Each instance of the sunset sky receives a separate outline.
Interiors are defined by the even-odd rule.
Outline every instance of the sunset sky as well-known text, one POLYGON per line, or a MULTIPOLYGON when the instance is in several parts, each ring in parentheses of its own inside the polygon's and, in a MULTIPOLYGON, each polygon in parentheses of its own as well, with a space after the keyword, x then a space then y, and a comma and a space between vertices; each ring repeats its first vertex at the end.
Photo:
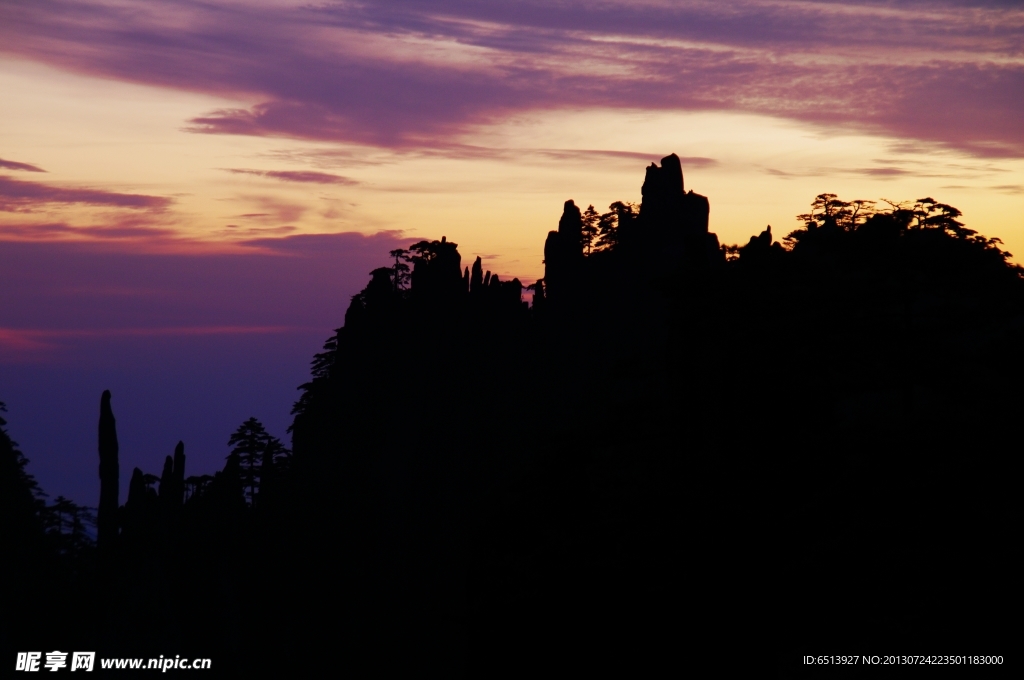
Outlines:
POLYGON ((743 242, 769 224, 781 238, 819 192, 846 198, 903 201, 929 196, 962 209, 967 226, 1000 239, 1024 263, 1024 11, 1019 0, 908 2, 716 2, 428 0, 380 2, 0 0, 0 400, 6 402, 8 427, 47 493, 96 505, 96 427, 100 392, 111 388, 121 441, 122 488, 136 465, 156 474, 179 438, 185 440, 189 474, 211 473, 222 466, 229 434, 251 415, 282 438, 310 360, 389 249, 441 234, 458 243, 465 264, 480 254, 487 269, 528 283, 542 275, 542 245, 568 198, 603 209, 616 200, 639 201, 645 165, 675 151, 682 158, 686 187, 710 197, 712 229, 724 243, 743 242))

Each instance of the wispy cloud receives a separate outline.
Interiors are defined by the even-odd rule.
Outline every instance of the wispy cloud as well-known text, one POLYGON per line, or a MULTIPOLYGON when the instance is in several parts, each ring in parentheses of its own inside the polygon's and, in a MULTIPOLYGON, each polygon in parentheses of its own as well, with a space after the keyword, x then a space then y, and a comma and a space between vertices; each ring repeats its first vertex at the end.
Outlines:
POLYGON ((244 195, 230 200, 241 200, 254 206, 259 212, 246 213, 243 217, 261 220, 265 223, 269 222, 286 223, 297 222, 310 207, 272 196, 262 195, 244 195))
POLYGON ((416 240, 404 236, 404 232, 397 230, 386 230, 369 235, 352 232, 345 232, 330 234, 301 234, 288 236, 281 238, 256 238, 244 241, 240 244, 258 251, 287 255, 312 256, 320 257, 352 252, 379 253, 377 257, 400 246, 407 246, 416 240))
POLYGON ((875 168, 860 168, 852 170, 853 173, 875 177, 891 177, 909 174, 906 170, 896 167, 877 167, 875 168))
POLYGON ((7 160, 0 158, 0 169, 14 170, 32 172, 44 173, 46 171, 34 165, 7 160))
POLYGON ((297 231, 297 227, 290 225, 284 225, 273 227, 255 227, 239 228, 238 225, 226 225, 230 228, 233 228, 232 237, 238 237, 242 236, 251 238, 254 237, 278 235, 277 236, 290 234, 297 231))
POLYGON ((954 148, 989 157, 1024 157, 1024 131, 1018 117, 1024 106, 1024 10, 1015 2, 876 3, 865 0, 839 4, 790 0, 741 0, 735 3, 583 2, 436 0, 290 6, 183 0, 154 0, 141 11, 135 2, 42 0, 4 6, 0 23, 0 50, 91 74, 260 102, 253 106, 218 109, 186 123, 195 132, 275 136, 360 143, 394 149, 449 148, 475 126, 509 118, 521 112, 590 107, 659 110, 729 110, 775 115, 816 125, 879 133, 901 140, 903 145, 954 148))
POLYGON ((30 212, 50 204, 77 204, 93 206, 107 206, 140 210, 161 210, 172 204, 172 199, 164 197, 121 193, 97 189, 69 188, 28 181, 20 180, 0 175, 0 210, 11 212, 30 212))
POLYGON ((765 168, 765 173, 784 179, 811 177, 854 175, 883 179, 897 177, 914 174, 918 176, 937 177, 949 177, 954 175, 950 172, 945 174, 912 172, 900 167, 889 166, 887 167, 870 167, 854 168, 832 167, 815 167, 785 171, 773 168, 765 168))
POLYGON ((101 225, 75 224, 62 221, 28 222, 0 222, 0 241, 49 241, 82 240, 103 242, 108 241, 157 242, 168 243, 179 239, 176 229, 168 227, 136 220, 119 220, 115 218, 101 225))
POLYGON ((356 180, 334 174, 312 171, 266 171, 246 169, 228 168, 227 171, 236 174, 245 174, 264 177, 289 182, 325 184, 352 185, 359 184, 356 180))

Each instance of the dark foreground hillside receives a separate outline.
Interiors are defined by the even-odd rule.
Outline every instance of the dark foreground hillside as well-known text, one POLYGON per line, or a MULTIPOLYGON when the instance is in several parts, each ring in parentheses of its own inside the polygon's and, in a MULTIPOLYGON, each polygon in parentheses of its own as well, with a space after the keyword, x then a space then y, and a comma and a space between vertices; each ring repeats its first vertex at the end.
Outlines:
POLYGON ((185 451, 176 451, 160 479, 138 472, 124 506, 116 499, 116 435, 109 395, 103 402, 98 546, 59 563, 34 527, 28 497, 4 515, 22 589, 71 602, 58 620, 16 594, 2 634, 9 649, 91 644, 108 655, 176 654, 212 657, 219 668, 335 669, 378 675, 391 668, 488 677, 551 670, 649 673, 665 667, 788 669, 804 654, 1009 654, 1012 577, 1020 563, 1015 490, 1024 375, 1024 280, 997 245, 963 226, 955 209, 927 199, 878 211, 822 194, 801 228, 779 243, 768 229, 740 247, 723 247, 708 229, 709 200, 684 188, 678 157, 647 169, 641 207, 616 202, 603 216, 569 203, 544 248, 546 272, 527 308, 521 285, 464 265, 456 245, 444 238, 392 253, 394 265, 376 270, 320 356, 295 408, 292 452, 264 443, 238 455, 214 479, 185 478, 185 451))

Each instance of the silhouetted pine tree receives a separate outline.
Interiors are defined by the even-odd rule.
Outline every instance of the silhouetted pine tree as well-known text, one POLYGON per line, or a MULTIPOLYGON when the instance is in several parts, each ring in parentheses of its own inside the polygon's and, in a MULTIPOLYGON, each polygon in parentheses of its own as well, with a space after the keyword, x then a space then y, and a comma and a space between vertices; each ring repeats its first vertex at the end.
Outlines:
POLYGON ((263 425, 254 417, 249 417, 231 436, 228 443, 233 449, 227 458, 237 466, 239 477, 245 490, 246 498, 250 506, 255 504, 260 483, 260 473, 267 434, 263 425))
POLYGON ((42 514, 50 549, 63 561, 68 573, 74 577, 81 577, 90 564, 95 542, 92 535, 96 524, 96 519, 92 509, 78 504, 62 496, 58 496, 53 503, 47 506, 42 514))
POLYGON ((635 203, 616 201, 609 206, 609 211, 600 215, 597 224, 597 235, 596 250, 605 251, 613 250, 619 245, 621 236, 620 226, 626 225, 627 231, 631 222, 637 215, 637 208, 635 203))
POLYGON ((584 254, 589 255, 599 234, 600 216, 591 203, 582 214, 581 240, 582 240, 584 254))
MULTIPOLYGON (((41 514, 45 506, 45 495, 32 475, 25 470, 28 460, 22 453, 5 428, 7 421, 0 415, 0 542, 15 561, 23 557, 41 542, 44 530, 41 514)), ((7 411, 5 404, 0 401, 0 414, 7 411)))
POLYGON ((410 268, 408 263, 410 260, 410 252, 402 248, 389 251, 389 254, 394 260, 391 277, 395 292, 399 293, 407 289, 410 281, 410 268))
POLYGON ((287 474, 290 460, 290 452, 277 437, 265 432, 260 441, 261 449, 260 486, 260 498, 262 503, 276 494, 283 476, 287 474))

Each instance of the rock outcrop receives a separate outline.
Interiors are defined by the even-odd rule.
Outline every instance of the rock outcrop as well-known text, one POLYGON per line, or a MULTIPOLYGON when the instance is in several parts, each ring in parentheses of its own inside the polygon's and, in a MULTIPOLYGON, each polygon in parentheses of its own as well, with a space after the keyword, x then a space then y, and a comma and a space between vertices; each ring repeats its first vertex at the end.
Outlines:
POLYGON ((100 461, 99 469, 100 483, 100 496, 97 519, 97 546, 101 553, 109 553, 115 546, 118 534, 119 480, 118 444, 115 419, 112 412, 110 390, 102 392, 99 425, 98 449, 100 461))
POLYGON ((702 268, 724 260, 716 234, 709 232, 709 202, 707 197, 690 191, 686 193, 680 160, 674 153, 662 159, 660 167, 653 163, 648 167, 641 192, 643 197, 640 213, 640 227, 634 237, 645 257, 663 258, 668 252, 678 252, 681 266, 685 268, 702 268))
MULTIPOLYGON (((622 203, 613 204, 609 219, 617 226, 613 234, 602 236, 611 247, 601 247, 599 254, 605 259, 599 276, 605 276, 611 266, 624 286, 642 285, 657 273, 676 275, 681 272, 699 270, 724 264, 724 253, 715 234, 709 231, 709 200, 704 196, 685 189, 680 157, 672 154, 661 160, 661 165, 652 163, 647 169, 641 192, 643 198, 638 216, 622 203), (609 253, 615 262, 607 263, 609 253)), ((544 249, 545 272, 543 301, 557 307, 569 304, 586 288, 598 267, 589 265, 590 257, 584 255, 581 211, 570 199, 565 205, 556 231, 549 232, 544 249)))

